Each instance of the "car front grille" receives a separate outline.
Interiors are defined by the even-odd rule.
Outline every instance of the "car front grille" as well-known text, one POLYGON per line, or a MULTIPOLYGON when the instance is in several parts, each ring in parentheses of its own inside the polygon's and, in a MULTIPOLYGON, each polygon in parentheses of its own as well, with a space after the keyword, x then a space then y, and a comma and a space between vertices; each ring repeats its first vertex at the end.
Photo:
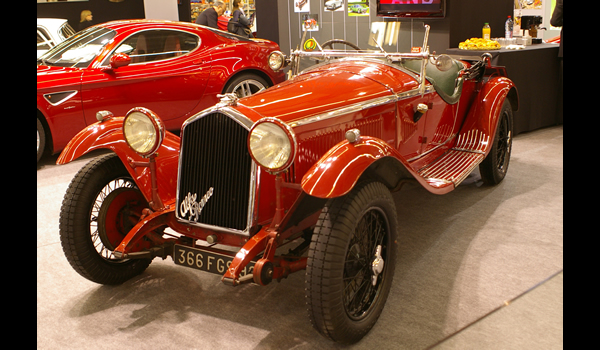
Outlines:
POLYGON ((176 215, 179 219, 192 224, 209 225, 219 229, 247 232, 249 224, 249 206, 253 181, 253 164, 247 148, 248 129, 227 115, 219 112, 212 112, 188 123, 182 129, 176 215))

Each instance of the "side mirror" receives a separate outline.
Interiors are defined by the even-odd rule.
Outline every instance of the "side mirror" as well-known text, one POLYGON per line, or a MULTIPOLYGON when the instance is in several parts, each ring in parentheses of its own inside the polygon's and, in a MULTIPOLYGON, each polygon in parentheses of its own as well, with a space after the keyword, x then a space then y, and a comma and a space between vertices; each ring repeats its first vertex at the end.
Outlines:
POLYGON ((131 63, 131 59, 130 56, 124 53, 115 53, 110 59, 110 66, 113 70, 118 68, 121 67, 129 65, 131 63))

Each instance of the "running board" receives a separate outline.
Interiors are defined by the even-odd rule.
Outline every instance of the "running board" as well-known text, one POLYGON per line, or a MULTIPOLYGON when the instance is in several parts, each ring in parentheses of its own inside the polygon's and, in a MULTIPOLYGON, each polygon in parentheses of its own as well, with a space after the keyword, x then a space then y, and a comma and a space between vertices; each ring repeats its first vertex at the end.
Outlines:
POLYGON ((455 146, 433 162, 425 166, 418 171, 419 175, 422 176, 429 185, 436 189, 441 189, 450 186, 457 187, 481 162, 485 157, 485 150, 489 145, 490 137, 476 130, 473 130, 466 133, 459 135, 455 146))

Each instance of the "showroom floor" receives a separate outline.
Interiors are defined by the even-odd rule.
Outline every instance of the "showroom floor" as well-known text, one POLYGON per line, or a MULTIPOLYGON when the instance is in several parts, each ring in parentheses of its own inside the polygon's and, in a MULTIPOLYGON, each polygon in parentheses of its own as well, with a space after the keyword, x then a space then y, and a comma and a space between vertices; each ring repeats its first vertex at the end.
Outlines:
MULTIPOLYGON (((407 186, 395 195, 401 229, 399 257, 391 292, 381 317, 371 332, 351 349, 562 349, 563 337, 563 126, 557 126, 515 136, 509 174, 499 186, 483 187, 477 170, 454 191, 444 196, 433 195, 421 188, 407 186)), ((320 336, 311 326, 304 306, 303 272, 297 273, 279 283, 275 282, 265 287, 249 285, 234 288, 223 285, 218 276, 174 265, 171 259, 156 259, 143 274, 119 286, 103 286, 92 283, 80 276, 72 269, 63 255, 58 233, 58 218, 63 195, 72 177, 92 157, 88 156, 63 166, 54 165, 57 155, 42 160, 37 171, 37 349, 333 349, 342 348, 320 336)))

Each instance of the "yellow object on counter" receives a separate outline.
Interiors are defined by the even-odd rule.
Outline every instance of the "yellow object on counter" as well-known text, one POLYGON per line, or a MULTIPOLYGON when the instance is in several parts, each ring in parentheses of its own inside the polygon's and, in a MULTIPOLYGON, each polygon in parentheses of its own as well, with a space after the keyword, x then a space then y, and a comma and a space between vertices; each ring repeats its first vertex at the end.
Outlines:
POLYGON ((459 43, 459 49, 468 50, 493 50, 501 48, 500 44, 496 41, 488 39, 478 38, 472 38, 466 40, 463 42, 459 43))

